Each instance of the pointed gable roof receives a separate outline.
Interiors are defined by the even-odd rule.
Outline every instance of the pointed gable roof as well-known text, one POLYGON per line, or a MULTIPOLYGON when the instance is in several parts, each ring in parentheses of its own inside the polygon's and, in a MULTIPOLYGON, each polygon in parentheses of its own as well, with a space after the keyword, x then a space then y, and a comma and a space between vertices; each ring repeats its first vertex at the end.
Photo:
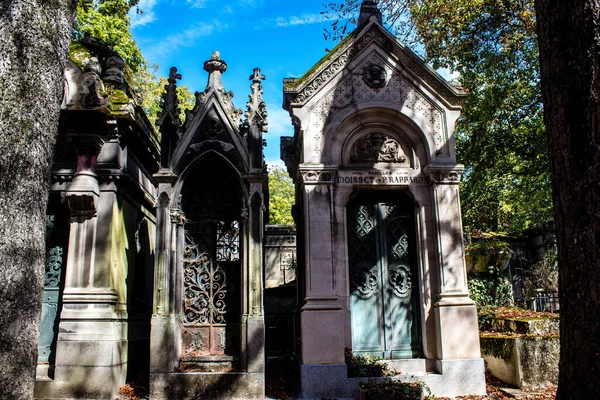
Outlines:
POLYGON ((195 92, 196 104, 191 111, 186 111, 186 120, 181 131, 181 137, 174 152, 172 166, 175 172, 181 172, 193 159, 195 154, 201 153, 207 150, 214 150, 228 159, 243 172, 249 170, 249 156, 245 141, 240 132, 240 120, 243 113, 241 109, 237 109, 232 102, 233 92, 228 92, 223 88, 221 75, 227 70, 227 65, 220 57, 219 52, 215 51, 209 60, 204 63, 204 68, 209 74, 208 83, 204 92, 195 92))
POLYGON ((299 78, 284 78, 284 108, 289 111, 293 106, 301 106, 305 104, 329 82, 341 73, 349 62, 374 43, 395 59, 395 61, 416 75, 425 85, 429 87, 451 105, 460 106, 465 100, 467 96, 466 91, 451 84, 442 77, 423 60, 405 45, 394 37, 390 32, 381 25, 381 15, 376 6, 371 5, 372 1, 364 1, 361 7, 361 15, 358 22, 364 22, 343 40, 314 66, 299 78))

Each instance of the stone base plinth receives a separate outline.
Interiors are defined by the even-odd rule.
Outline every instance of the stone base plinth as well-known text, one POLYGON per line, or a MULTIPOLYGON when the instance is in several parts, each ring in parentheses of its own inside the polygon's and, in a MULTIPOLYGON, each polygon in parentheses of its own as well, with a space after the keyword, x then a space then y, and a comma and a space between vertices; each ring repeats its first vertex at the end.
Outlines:
POLYGON ((265 394, 265 379, 263 373, 234 373, 188 372, 184 373, 150 373, 150 398, 154 400, 163 400, 220 399, 263 399, 265 394))
POLYGON ((34 388, 34 398, 39 399, 67 399, 76 398, 113 400, 118 397, 119 389, 125 382, 126 364, 122 364, 105 367, 95 366, 64 366, 56 368, 56 377, 54 380, 46 378, 36 380, 34 388))
MULTIPOLYGON (((404 366, 414 365, 417 369, 413 371, 407 370, 393 378, 401 382, 424 382, 430 389, 433 395, 441 397, 450 397, 473 394, 482 395, 486 393, 485 385, 484 364, 483 359, 479 358, 472 359, 434 360, 406 360, 404 366), (424 371, 422 367, 425 364, 431 371, 424 371)), ((355 399, 358 395, 358 388, 361 380, 366 381, 379 378, 348 378, 346 364, 315 364, 311 365, 301 364, 301 386, 302 398, 307 399, 333 398, 340 399, 355 399)))
POLYGON ((493 375, 505 382, 520 388, 535 388, 558 385, 558 367, 560 348, 559 337, 538 336, 540 337, 481 337, 481 347, 483 356, 486 362, 487 368, 493 375))

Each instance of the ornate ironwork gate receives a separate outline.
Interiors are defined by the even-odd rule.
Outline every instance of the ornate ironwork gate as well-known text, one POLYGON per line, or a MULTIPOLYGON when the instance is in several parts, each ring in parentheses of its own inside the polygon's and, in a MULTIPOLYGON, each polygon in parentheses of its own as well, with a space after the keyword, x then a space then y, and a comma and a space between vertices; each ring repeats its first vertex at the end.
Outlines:
POLYGON ((197 355, 236 355, 237 330, 233 327, 239 328, 239 276, 240 260, 239 225, 238 221, 206 221, 202 223, 186 225, 186 245, 184 257, 184 325, 191 328, 188 352, 197 355))
POLYGON ((240 188, 234 177, 228 174, 229 170, 217 160, 211 159, 206 163, 219 172, 203 176, 202 184, 191 184, 184 189, 182 206, 186 218, 185 227, 185 245, 183 259, 183 340, 185 358, 198 357, 195 361, 212 363, 216 362, 227 363, 218 368, 235 368, 234 363, 240 351, 241 293, 241 243, 240 238, 242 213, 240 188))
POLYGON ((390 194, 364 193, 352 199, 348 207, 349 246, 350 266, 351 321, 353 348, 355 354, 368 353, 389 358, 409 358, 419 356, 421 344, 417 310, 418 292, 415 251, 414 214, 410 201, 399 201, 397 192, 394 200, 390 194))

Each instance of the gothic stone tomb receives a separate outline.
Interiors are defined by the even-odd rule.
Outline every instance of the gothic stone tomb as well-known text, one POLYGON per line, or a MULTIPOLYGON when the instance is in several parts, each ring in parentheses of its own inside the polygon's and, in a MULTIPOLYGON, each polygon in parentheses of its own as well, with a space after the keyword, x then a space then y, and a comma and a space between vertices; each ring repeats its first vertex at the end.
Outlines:
POLYGON ((263 233, 267 199, 267 174, 262 152, 263 144, 262 134, 266 129, 266 111, 262 95, 261 81, 265 78, 257 68, 252 76, 252 90, 244 121, 241 109, 236 109, 231 101, 233 94, 224 90, 221 77, 228 67, 216 51, 203 67, 210 74, 205 91, 196 94, 195 108, 188 112, 184 126, 179 123, 176 92, 177 71, 172 68, 159 121, 161 128, 161 170, 154 176, 158 182, 157 219, 157 240, 150 362, 150 394, 153 399, 232 398, 258 398, 264 396, 264 365, 263 266, 263 233))
POLYGON ((209 73, 208 87, 196 96, 196 103, 183 125, 179 122, 176 91, 177 72, 173 67, 160 113, 161 141, 157 137, 141 107, 137 105, 125 80, 123 60, 103 42, 89 38, 73 47, 65 73, 66 87, 52 172, 52 183, 47 214, 47 263, 35 393, 36 398, 77 398, 116 399, 122 384, 150 376, 151 399, 232 398, 262 398, 264 394, 263 235, 267 198, 267 175, 263 157, 263 134, 267 126, 261 83, 264 78, 257 68, 251 76, 251 93, 245 114, 231 104, 232 93, 224 91, 220 77, 227 67, 216 52, 203 66, 209 73))
POLYGON ((357 382, 347 377, 344 349, 351 349, 355 355, 371 354, 386 359, 391 367, 403 372, 400 379, 425 381, 435 395, 448 396, 485 393, 484 366, 480 354, 475 304, 468 296, 464 259, 458 186, 463 167, 456 163, 453 136, 454 126, 466 95, 462 90, 448 83, 381 26, 381 15, 374 1, 363 1, 359 27, 302 78, 284 80, 284 108, 290 112, 295 129, 294 137, 282 138, 282 156, 296 185, 296 204, 299 311, 296 334, 296 351, 300 362, 302 393, 305 398, 350 397, 356 396, 357 382))

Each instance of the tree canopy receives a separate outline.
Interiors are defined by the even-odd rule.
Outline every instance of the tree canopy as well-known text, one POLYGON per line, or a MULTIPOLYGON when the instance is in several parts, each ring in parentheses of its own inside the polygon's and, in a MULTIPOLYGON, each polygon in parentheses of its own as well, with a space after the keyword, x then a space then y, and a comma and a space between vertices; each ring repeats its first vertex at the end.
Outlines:
MULTIPOLYGON (((167 82, 165 77, 157 78, 156 73, 159 68, 157 64, 151 64, 146 61, 131 34, 128 13, 130 9, 138 4, 139 0, 79 0, 77 7, 77 14, 73 29, 72 40, 80 40, 86 35, 100 39, 112 46, 115 51, 125 60, 126 64, 133 73, 133 90, 139 98, 142 107, 145 111, 150 121, 154 124, 157 118, 161 95, 167 82)), ((185 119, 184 110, 193 108, 194 96, 185 85, 177 87, 177 91, 180 103, 181 121, 185 119)))
MULTIPOLYGON (((458 161, 466 165, 461 193, 464 225, 469 232, 494 231, 517 232, 551 220, 552 207, 549 164, 539 81, 539 69, 535 14, 532 0, 457 0, 450 2, 443 0, 381 0, 379 5, 391 30, 409 44, 425 53, 425 58, 436 68, 445 68, 457 73, 460 84, 470 92, 455 133, 458 161)), ((328 4, 328 13, 335 18, 332 37, 340 36, 346 23, 353 23, 349 15, 358 15, 359 0, 346 0, 328 4)))
POLYGON ((292 180, 284 169, 278 166, 270 167, 269 174, 269 224, 294 224, 291 212, 292 205, 294 204, 294 186, 292 180))

